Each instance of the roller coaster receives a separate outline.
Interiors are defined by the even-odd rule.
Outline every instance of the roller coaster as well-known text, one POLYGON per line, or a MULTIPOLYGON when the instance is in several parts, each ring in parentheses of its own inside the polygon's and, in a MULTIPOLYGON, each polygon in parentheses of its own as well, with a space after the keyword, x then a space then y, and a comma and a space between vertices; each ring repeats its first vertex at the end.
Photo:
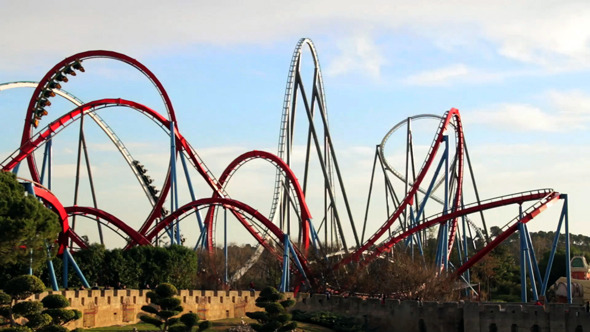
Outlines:
POLYGON ((491 251, 514 233, 520 234, 522 290, 523 303, 527 301, 527 274, 535 301, 546 294, 550 264, 544 275, 540 272, 526 225, 556 201, 562 204, 551 255, 553 261, 562 227, 566 234, 566 253, 569 258, 569 235, 567 211, 567 195, 551 189, 540 189, 481 200, 468 151, 459 110, 452 108, 442 115, 425 114, 409 117, 393 126, 376 147, 363 223, 355 222, 330 130, 324 85, 316 48, 310 39, 304 38, 297 43, 290 63, 281 119, 277 152, 249 151, 237 156, 217 178, 181 132, 172 102, 158 78, 142 63, 124 54, 102 50, 87 51, 70 56, 59 62, 37 82, 12 82, 0 84, 0 91, 18 88, 34 89, 27 108, 20 146, 0 163, 2 170, 17 173, 25 164, 29 174, 18 176, 43 203, 58 214, 62 228, 58 241, 60 254, 71 257, 70 251, 86 248, 89 243, 77 230, 76 220, 84 219, 95 225, 99 243, 109 243, 105 228, 121 237, 125 248, 140 245, 186 244, 188 229, 195 231, 194 247, 211 251, 223 246, 227 260, 228 232, 228 217, 235 221, 233 226, 245 231, 260 246, 255 255, 226 283, 240 277, 266 249, 283 262, 284 269, 281 289, 288 289, 291 273, 311 284, 317 282, 309 269, 311 253, 338 257, 333 269, 353 264, 365 266, 379 258, 386 258, 395 246, 422 253, 430 238, 436 241, 436 270, 452 273, 469 285, 469 269, 491 251), (101 206, 95 188, 85 132, 88 116, 110 140, 137 181, 136 190, 143 193, 150 207, 141 217, 140 226, 123 220, 101 206), (84 66, 96 59, 121 62, 138 71, 152 84, 163 103, 163 112, 135 101, 119 98, 103 98, 84 102, 62 87, 72 76, 86 71, 84 66), (135 111, 148 119, 169 138, 170 149, 166 172, 160 179, 158 188, 144 165, 132 156, 131 150, 99 114, 110 107, 122 112, 135 111), (254 161, 268 163, 276 171, 269 212, 264 215, 258 207, 231 197, 227 186, 245 165, 254 161), (78 124, 76 171, 71 177, 74 183, 73 200, 67 202, 56 193, 67 189, 56 187, 52 179, 53 141, 73 124, 78 124), (485 211, 507 206, 517 206, 516 216, 491 235, 486 223, 485 211), (49 121, 50 99, 60 97, 74 105, 49 121), (91 205, 80 204, 80 181, 88 181, 91 205), (207 196, 197 196, 191 173, 208 189, 207 196), (418 141, 421 132, 418 127, 434 133, 429 145, 418 141), (460 264, 451 264, 450 258, 454 251, 460 264), (218 222, 223 222, 223 232, 217 229, 218 222), (296 121, 298 112, 303 114, 303 120, 296 121), (395 150, 393 159, 388 150, 395 150))

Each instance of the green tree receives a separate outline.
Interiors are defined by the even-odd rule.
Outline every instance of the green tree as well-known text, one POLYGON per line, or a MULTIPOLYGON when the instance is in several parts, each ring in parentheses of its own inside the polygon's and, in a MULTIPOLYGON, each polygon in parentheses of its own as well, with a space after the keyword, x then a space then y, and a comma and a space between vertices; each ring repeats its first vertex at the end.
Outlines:
MULTIPOLYGON (((80 250, 74 253, 74 257, 79 267, 84 273, 86 279, 90 285, 98 284, 101 285, 105 285, 105 256, 107 251, 104 246, 104 245, 95 243, 88 246, 86 249, 80 250)), ((74 275, 76 273, 70 273, 74 275)))
POLYGON ((249 317, 259 322, 251 324, 251 327, 258 332, 275 332, 291 331, 297 327, 297 323, 291 321, 291 315, 287 313, 287 308, 294 305, 295 301, 291 299, 283 301, 284 295, 272 287, 266 287, 261 291, 260 295, 256 300, 256 306, 264 309, 266 311, 249 312, 245 314, 249 317))
POLYGON ((181 300, 175 297, 178 293, 176 287, 169 283, 164 283, 157 286, 155 290, 147 293, 147 297, 151 300, 151 305, 143 306, 141 309, 151 315, 141 315, 140 318, 143 322, 153 325, 159 328, 163 331, 178 332, 191 332, 194 326, 198 326, 198 331, 203 331, 210 327, 211 323, 208 321, 199 322, 199 318, 197 314, 193 313, 187 313, 179 317, 174 317, 182 312, 183 308, 180 304, 181 300))
POLYGON ((173 317, 182 312, 183 308, 180 304, 182 302, 176 296, 178 292, 176 288, 172 284, 164 283, 157 286, 155 290, 147 293, 147 297, 151 300, 151 305, 142 306, 141 310, 151 314, 152 315, 141 315, 139 319, 146 323, 151 324, 159 328, 163 331, 167 331, 169 326, 178 322, 178 318, 173 317))
POLYGON ((34 197, 26 194, 24 188, 16 179, 15 174, 1 171, 0 176, 0 265, 12 264, 29 260, 31 253, 35 256, 34 263, 41 264, 46 260, 46 245, 55 242, 60 231, 60 226, 57 215, 47 208, 34 197))
POLYGON ((130 286, 131 287, 137 279, 138 273, 135 262, 131 262, 125 257, 126 253, 121 249, 113 249, 105 253, 104 264, 105 262, 105 269, 103 274, 105 279, 105 285, 115 286, 119 283, 130 286))
POLYGON ((82 315, 80 311, 76 310, 66 309, 70 304, 64 296, 56 294, 48 295, 40 301, 22 301, 33 295, 45 291, 45 286, 41 280, 35 276, 29 275, 23 275, 15 278, 6 283, 4 287, 5 293, 0 293, 0 326, 11 326, 1 331, 29 331, 52 332, 66 332, 70 330, 62 326, 71 321, 79 319, 82 315), (20 324, 17 319, 22 317, 25 318, 24 324, 20 324))
POLYGON ((124 255, 130 264, 137 267, 137 280, 138 286, 143 286, 144 284, 155 285, 162 283, 170 283, 182 289, 196 288, 196 283, 194 279, 197 273, 197 256, 194 251, 186 247, 179 245, 173 245, 168 247, 137 246, 125 252, 124 255))
POLYGON ((82 317, 82 313, 78 310, 74 309, 67 309, 70 305, 70 304, 66 297, 60 294, 52 294, 44 297, 41 302, 46 309, 41 313, 51 316, 51 323, 40 329, 37 331, 44 332, 52 332, 69 331, 63 325, 82 317))
POLYGON ((192 313, 187 313, 180 316, 179 320, 180 324, 175 324, 177 325, 170 326, 169 331, 172 332, 189 332, 193 330, 193 327, 197 326, 197 331, 204 331, 212 326, 211 321, 203 321, 199 322, 199 318, 197 314, 190 312, 192 313))
POLYGON ((4 285, 4 290, 5 294, 0 297, 0 314, 3 319, 3 325, 9 325, 14 331, 27 331, 36 330, 45 326, 51 322, 51 317, 41 311, 43 306, 40 301, 21 301, 35 294, 41 293, 45 290, 45 286, 39 278, 31 275, 23 275, 14 278, 4 285), (25 324, 18 324, 17 319, 21 317, 26 318, 25 324))

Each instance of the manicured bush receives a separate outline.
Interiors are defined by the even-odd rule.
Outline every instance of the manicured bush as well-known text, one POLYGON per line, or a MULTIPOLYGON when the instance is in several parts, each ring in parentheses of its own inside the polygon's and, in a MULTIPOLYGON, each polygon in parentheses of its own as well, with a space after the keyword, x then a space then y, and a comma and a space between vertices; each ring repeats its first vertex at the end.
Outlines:
POLYGON ((256 306, 266 309, 265 311, 251 312, 246 313, 247 316, 259 322, 251 324, 251 326, 255 331, 262 332, 278 332, 294 330, 297 326, 296 322, 291 321, 291 315, 287 313, 286 309, 294 305, 294 300, 283 300, 284 295, 272 287, 267 287, 261 291, 260 295, 256 300, 256 306))

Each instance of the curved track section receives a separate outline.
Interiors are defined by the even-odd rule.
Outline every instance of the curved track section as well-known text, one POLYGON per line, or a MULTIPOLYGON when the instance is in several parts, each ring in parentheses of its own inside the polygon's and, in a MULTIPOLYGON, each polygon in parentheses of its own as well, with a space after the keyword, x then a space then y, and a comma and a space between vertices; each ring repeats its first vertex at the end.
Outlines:
MULTIPOLYGON (((239 156, 227 166, 218 182, 196 151, 180 133, 171 101, 162 85, 152 72, 136 60, 119 53, 101 50, 78 53, 59 62, 43 78, 38 84, 31 82, 15 82, 11 87, 32 87, 34 91, 26 111, 25 123, 20 147, 0 164, 1 170, 10 171, 26 159, 35 193, 43 202, 57 213, 61 221, 60 252, 66 250, 69 239, 83 249, 86 245, 70 226, 70 221, 76 216, 84 215, 106 224, 128 239, 127 248, 133 245, 149 245, 162 236, 164 231, 202 209, 208 211, 205 222, 206 244, 209 250, 213 250, 214 216, 216 209, 228 209, 256 241, 280 259, 280 247, 285 245, 285 235, 290 233, 288 219, 295 215, 300 234, 295 252, 305 272, 309 274, 306 257, 312 230, 312 216, 305 198, 308 187, 311 156, 315 153, 321 169, 324 204, 322 214, 313 214, 323 222, 326 240, 329 228, 335 229, 338 245, 345 251, 354 248, 335 267, 362 260, 362 264, 367 264, 402 241, 425 229, 444 225, 449 228, 442 235, 447 260, 456 237, 458 220, 468 215, 503 206, 537 201, 523 215, 510 221, 496 238, 459 267, 456 273, 461 274, 514 232, 520 224, 529 222, 560 196, 558 192, 548 189, 525 192, 463 206, 463 184, 465 144, 459 110, 452 108, 442 118, 432 115, 414 117, 439 118, 440 122, 423 163, 400 202, 377 231, 361 244, 358 238, 329 131, 323 81, 316 50, 311 40, 304 38, 299 41, 292 57, 284 100, 278 151, 278 156, 262 151, 250 151, 239 156), (101 120, 95 112, 101 109, 117 106, 138 111, 152 120, 171 138, 170 161, 182 153, 211 189, 211 198, 192 199, 165 216, 162 212, 165 199, 173 197, 172 187, 175 182, 171 161, 159 195, 152 191, 152 207, 137 230, 107 211, 94 207, 75 206, 65 207, 53 193, 39 184, 39 175, 33 152, 64 129, 87 114, 100 124, 101 120), (84 103, 62 90, 58 82, 67 82, 67 75, 73 75, 73 69, 82 71, 81 62, 94 58, 103 58, 121 61, 134 67, 151 81, 162 98, 167 114, 163 115, 144 105, 130 100, 107 98, 84 103), (265 216, 252 206, 229 197, 224 188, 240 167, 253 160, 264 160, 276 167, 276 179, 269 217, 265 216), (439 186, 443 182, 435 180, 443 161, 449 162, 450 148, 453 152, 452 171, 445 174, 446 205, 442 213, 422 219, 419 223, 394 230, 392 226, 417 200, 417 194, 428 178, 432 178, 431 186, 439 186), (307 136, 303 175, 299 176, 292 170, 295 120, 298 103, 307 118, 307 136), (57 94, 73 102, 78 106, 34 133, 46 112, 47 98, 57 94), (306 46, 312 55, 313 79, 311 88, 305 89, 301 71, 302 54, 306 46), (348 215, 357 246, 348 246, 341 222, 343 214, 348 215), (337 202, 344 202, 346 213, 338 213, 336 193, 343 195, 337 202), (455 136, 454 144, 449 146, 447 134, 452 130, 455 136), (433 166, 438 159, 439 165, 435 172, 433 166)), ((102 128, 119 149, 139 179, 143 173, 112 130, 103 122, 102 128)), ((387 168, 403 181, 409 182, 408 177, 393 169, 380 151, 381 157, 387 168)), ((380 143, 384 146, 392 133, 393 128, 380 143)), ((0 85, 0 90, 9 88, 9 85, 0 85)), ((323 245, 335 245, 326 241, 323 245)))
MULTIPOLYGON (((0 164, 4 171, 10 171, 22 161, 30 156, 40 145, 48 140, 69 125, 80 118, 84 114, 108 107, 123 106, 139 111, 150 118, 158 124, 163 130, 167 131, 170 124, 169 120, 147 106, 134 102, 122 99, 102 99, 87 103, 65 114, 31 137, 23 145, 0 164)), ((161 218, 161 210, 170 186, 170 176, 167 176, 162 192, 148 217, 139 231, 140 234, 144 234, 145 230, 149 228, 157 218, 161 218)), ((175 131, 176 139, 178 143, 178 149, 183 148, 187 153, 193 164, 202 164, 195 154, 190 153, 192 149, 178 131, 175 131)), ((203 167, 200 174, 207 174, 203 167)), ((207 182, 211 185, 213 181, 207 182)), ((135 239, 131 238, 135 244, 135 239)))
MULTIPOLYGON (((407 126, 407 133, 406 154, 412 157, 414 156, 413 149, 413 136, 411 126, 416 120, 427 120, 425 119, 435 120, 440 122, 442 120, 441 116, 432 114, 421 114, 419 115, 411 116, 392 127, 386 134, 377 148, 377 152, 381 161, 385 173, 389 172, 404 183, 405 183, 407 192, 407 187, 413 185, 410 179, 410 172, 413 170, 414 160, 406 160, 406 176, 396 169, 385 155, 387 145, 392 135, 404 126, 407 126)), ((487 228, 483 214, 480 214, 482 220, 484 233, 481 230, 471 219, 467 219, 467 222, 473 231, 477 233, 480 238, 486 242, 488 241, 487 228)), ((464 140, 463 144, 472 181, 473 188, 476 200, 480 202, 479 194, 471 165, 467 151, 467 145, 464 140)), ((437 202, 444 206, 444 199, 433 193, 445 182, 443 177, 435 185, 429 194, 429 198, 437 202)), ((430 191, 419 186, 418 191, 424 195, 430 191)), ((452 164, 456 164, 457 156, 454 156, 452 164)), ((456 130, 452 121, 451 126, 456 130)), ((413 203, 418 205, 418 200, 413 203)))
MULTIPOLYGON (((301 239, 299 245, 306 253, 310 245, 309 232, 309 228, 311 220, 311 214, 305 201, 303 192, 297 179, 290 168, 279 157, 267 152, 254 150, 243 154, 232 161, 226 168, 219 179, 219 184, 225 186, 234 173, 242 166, 248 162, 254 160, 265 160, 274 165, 277 169, 291 184, 299 210, 300 228, 301 233, 299 238, 301 239)), ((207 215, 206 223, 207 233, 207 247, 211 249, 213 246, 213 215, 211 209, 207 215)), ((216 192, 213 197, 219 197, 216 192)), ((268 220, 273 220, 269 216, 268 220)))
MULTIPOLYGON (((124 62, 130 65, 146 76, 154 85, 162 98, 168 114, 169 119, 176 124, 176 118, 171 101, 166 91, 163 86, 154 74, 146 67, 138 61, 123 54, 111 51, 99 50, 93 50, 79 53, 66 58, 57 64, 45 74, 34 91, 28 106, 25 118, 25 122, 21 141, 21 145, 25 144, 31 137, 33 128, 37 126, 35 123, 35 110, 39 109, 47 91, 54 90, 55 83, 62 82, 67 82, 67 75, 77 68, 83 60, 97 58, 111 59, 124 62)), ((27 160, 31 174, 31 177, 34 182, 39 182, 39 175, 34 158, 31 155, 27 160)))
MULTIPOLYGON (((422 230, 436 226, 451 220, 456 220, 457 218, 487 210, 514 204, 521 204, 532 201, 545 202, 543 206, 559 197, 559 194, 551 189, 542 189, 540 190, 532 191, 499 197, 462 207, 448 214, 440 214, 429 217, 422 223, 408 230, 399 232, 393 235, 374 249, 365 259, 364 263, 366 264, 382 254, 390 250, 396 244, 410 236, 422 230)), ((490 243, 489 251, 494 248, 508 236, 514 232, 513 229, 511 233, 505 236, 500 236, 500 241, 495 240, 490 243)), ((516 218, 503 227, 511 229, 514 223, 521 221, 516 218)))
MULTIPOLYGON (((319 60, 316 49, 312 41, 307 38, 301 38, 297 44, 291 60, 287 82, 282 114, 277 156, 291 168, 293 161, 293 151, 296 113, 299 108, 305 113, 307 127, 306 152, 303 173, 298 176, 302 183, 303 193, 306 194, 308 189, 310 166, 310 162, 315 152, 323 179, 323 192, 325 204, 322 213, 314 213, 316 217, 321 220, 324 226, 325 234, 324 239, 337 238, 336 243, 346 249, 348 248, 341 221, 342 216, 337 206, 337 193, 339 192, 348 217, 355 241, 358 246, 359 242, 352 214, 344 186, 329 130, 327 108, 325 98, 323 80, 319 60), (311 87, 305 88, 302 70, 302 54, 307 45, 312 59, 313 73, 311 87), (321 123, 321 128, 317 128, 313 121, 319 115, 321 123), (336 234, 328 235, 328 229, 336 229, 336 234)), ((289 218, 289 203, 284 190, 286 180, 280 171, 277 171, 274 194, 271 207, 270 217, 274 220, 277 209, 281 210, 281 214, 278 218, 281 223, 289 218)), ((285 228, 283 223, 280 228, 285 228)))
MULTIPOLYGON (((242 202, 226 198, 215 197, 196 200, 183 206, 173 212, 150 230, 145 236, 149 241, 153 241, 161 231, 179 221, 186 214, 194 211, 201 206, 209 206, 213 205, 222 206, 225 208, 229 208, 243 216, 248 215, 253 219, 262 224, 273 238, 274 242, 284 244, 284 233, 271 221, 255 209, 242 202)), ((261 235, 256 226, 248 218, 244 217, 239 220, 248 232, 256 239, 258 243, 262 245, 279 259, 281 258, 281 254, 276 251, 261 235)), ((296 250, 299 259, 306 273, 309 273, 306 262, 305 256, 300 252, 296 250)))
POLYGON ((106 222, 115 226, 115 228, 120 230, 130 238, 134 241, 140 245, 149 245, 151 244, 147 239, 125 223, 116 217, 109 213, 95 208, 79 206, 73 206, 65 208, 65 210, 69 216, 76 215, 92 216, 100 219, 106 221, 106 222))
POLYGON ((55 211, 59 217, 61 223, 62 229, 58 239, 59 245, 58 253, 62 254, 66 247, 68 239, 72 239, 76 244, 83 248, 87 247, 84 241, 73 232, 69 225, 68 215, 65 209, 59 200, 48 190, 37 183, 33 183, 35 195, 43 201, 45 205, 55 211))
MULTIPOLYGON (((89 112, 88 115, 103 131, 119 151, 136 177, 143 189, 152 207, 156 203, 149 191, 149 184, 143 180, 142 175, 134 164, 135 159, 133 157, 122 141, 106 122, 95 112, 89 112)), ((0 91, 16 88, 31 88, 35 89, 39 86, 39 82, 27 81, 22 81, 18 82, 11 82, 0 84, 0 91)), ((85 103, 75 96, 63 89, 51 89, 55 94, 69 101, 77 107, 79 107, 85 103)))
MULTIPOLYGON (((460 205, 462 185, 463 145, 463 136, 461 126, 459 110, 453 108, 447 112, 441 121, 434 139, 423 165, 414 183, 406 196, 389 219, 361 246, 349 256, 344 258, 338 265, 346 264, 355 261, 359 261, 362 255, 374 245, 401 215, 408 205, 412 204, 414 196, 425 177, 430 167, 433 163, 437 152, 443 142, 444 133, 448 127, 450 122, 454 119, 456 127, 457 143, 456 152, 458 163, 457 162, 458 172, 456 190, 449 211, 456 211, 460 205)), ((451 218, 451 226, 449 234, 449 248, 452 247, 457 220, 456 218, 451 218)))
POLYGON ((536 203, 526 211, 524 211, 522 217, 516 217, 502 228, 502 232, 487 245, 473 256, 455 271, 455 275, 459 276, 462 274, 506 239, 517 231, 519 223, 527 223, 537 216, 553 202, 560 198, 560 193, 556 192, 551 192, 536 203))

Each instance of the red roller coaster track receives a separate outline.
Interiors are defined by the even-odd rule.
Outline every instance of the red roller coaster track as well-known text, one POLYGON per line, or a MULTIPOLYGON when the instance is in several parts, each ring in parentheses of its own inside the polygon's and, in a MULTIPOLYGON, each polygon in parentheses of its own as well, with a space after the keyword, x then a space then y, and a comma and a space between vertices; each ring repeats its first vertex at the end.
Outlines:
MULTIPOLYGON (((240 201, 231 199, 225 191, 225 187, 233 175, 243 165, 253 160, 264 160, 274 165, 277 171, 277 181, 272 216, 280 198, 290 194, 291 201, 296 202, 299 230, 299 238, 296 251, 306 273, 310 273, 306 256, 311 244, 312 214, 305 200, 305 191, 300 184, 297 176, 289 166, 292 135, 293 120, 296 105, 295 98, 302 98, 307 111, 309 124, 308 144, 313 136, 316 145, 320 146, 313 124, 313 103, 317 103, 325 128, 324 144, 329 147, 329 155, 320 157, 326 185, 325 192, 329 194, 331 212, 323 215, 335 215, 340 227, 330 171, 335 166, 339 181, 342 182, 327 126, 323 86, 316 52, 310 40, 304 39, 299 43, 293 58, 287 92, 281 138, 279 155, 286 154, 287 162, 275 155, 265 151, 249 151, 230 162, 217 181, 179 130, 173 106, 163 86, 153 73, 136 60, 119 53, 101 50, 78 53, 59 62, 42 78, 33 93, 27 108, 21 146, 0 165, 3 171, 14 171, 21 162, 26 160, 36 195, 59 215, 63 227, 59 240, 61 253, 66 249, 70 240, 81 248, 86 247, 85 243, 70 226, 68 217, 79 215, 91 216, 119 230, 129 239, 126 248, 136 245, 151 245, 163 232, 179 223, 186 215, 207 209, 204 225, 205 245, 212 252, 214 248, 214 216, 217 207, 228 209, 255 240, 278 257, 282 256, 270 241, 285 245, 285 231, 256 209, 240 201), (88 114, 104 108, 119 106, 138 111, 153 120, 173 138, 175 149, 171 152, 174 156, 185 155, 212 191, 211 198, 193 199, 165 216, 161 212, 166 199, 172 197, 171 188, 175 179, 170 167, 167 172, 160 195, 155 198, 155 203, 140 227, 136 230, 112 214, 99 208, 73 205, 65 207, 55 195, 42 185, 34 156, 36 150, 55 136, 64 128, 88 114), (62 115, 33 135, 34 130, 37 126, 35 116, 40 99, 59 76, 67 72, 73 63, 94 58, 103 58, 121 61, 134 67, 148 78, 156 88, 164 103, 167 113, 167 117, 144 105, 130 100, 109 98, 88 102, 62 115), (304 43, 309 45, 316 68, 313 90, 309 104, 299 73, 300 57, 304 43), (289 187, 291 193, 283 192, 283 187, 289 187), (279 182, 283 177, 288 185, 279 182)), ((465 144, 460 112, 453 107, 443 116, 422 166, 407 192, 395 209, 376 232, 337 263, 336 267, 355 262, 369 264, 372 260, 389 251, 397 244, 423 230, 447 223, 449 227, 447 247, 449 257, 456 237, 459 217, 513 204, 522 204, 526 202, 537 202, 526 214, 513 220, 503 231, 456 270, 457 275, 461 274, 517 230, 518 223, 527 223, 547 207, 549 203, 560 198, 560 194, 550 189, 527 192, 503 197, 466 206, 462 205, 465 144), (454 154, 455 158, 454 173, 450 180, 455 191, 449 196, 449 207, 441 214, 429 217, 414 226, 391 232, 394 225, 407 208, 414 204, 418 193, 439 156, 438 152, 445 143, 446 133, 453 130, 455 134, 454 154), (379 242, 389 230, 389 238, 379 242)), ((344 243, 344 234, 341 228, 339 232, 344 243)))

